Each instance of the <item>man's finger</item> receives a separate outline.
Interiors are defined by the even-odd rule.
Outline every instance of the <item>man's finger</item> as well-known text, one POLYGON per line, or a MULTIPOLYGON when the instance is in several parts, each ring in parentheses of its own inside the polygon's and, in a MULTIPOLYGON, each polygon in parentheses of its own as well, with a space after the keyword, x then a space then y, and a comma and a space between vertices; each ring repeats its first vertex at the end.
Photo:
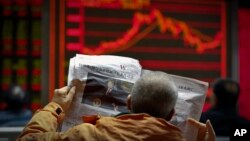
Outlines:
POLYGON ((190 123, 192 125, 200 128, 204 128, 205 126, 205 124, 201 123, 200 122, 195 120, 191 118, 187 118, 189 119, 187 120, 189 124, 190 123))
POLYGON ((212 126, 211 122, 208 120, 207 119, 206 124, 207 130, 209 135, 209 139, 210 141, 214 141, 216 136, 216 135, 212 126))
POLYGON ((70 89, 70 87, 66 86, 63 87, 59 89, 57 89, 58 91, 58 93, 64 93, 62 94, 66 93, 67 94, 70 89))
POLYGON ((75 94, 76 87, 74 85, 69 91, 67 96, 69 99, 73 99, 73 98, 75 94))
POLYGON ((57 90, 56 88, 54 91, 54 94, 58 94, 59 92, 58 88, 57 90))
POLYGON ((207 131, 206 126, 206 124, 204 124, 198 121, 191 118, 188 118, 187 122, 198 129, 199 131, 199 132, 203 133, 204 132, 205 133, 207 131))

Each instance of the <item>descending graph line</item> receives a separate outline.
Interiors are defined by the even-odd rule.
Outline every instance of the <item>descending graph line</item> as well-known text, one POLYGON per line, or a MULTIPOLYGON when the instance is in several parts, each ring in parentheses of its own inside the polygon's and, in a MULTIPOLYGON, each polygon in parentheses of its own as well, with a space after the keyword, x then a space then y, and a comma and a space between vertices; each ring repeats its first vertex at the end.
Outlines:
POLYGON ((83 46, 80 51, 81 53, 88 54, 104 54, 123 51, 131 47, 158 26, 160 32, 165 34, 168 30, 174 37, 181 37, 185 44, 195 48, 198 53, 202 53, 206 50, 216 48, 220 46, 223 37, 221 31, 217 32, 217 33, 213 38, 204 34, 197 30, 192 28, 182 21, 180 21, 170 17, 164 17, 159 10, 155 9, 148 14, 136 13, 134 14, 132 26, 128 31, 124 33, 122 37, 117 39, 113 41, 103 41, 99 44, 97 48, 88 48, 87 46, 83 46), (140 30, 143 25, 147 25, 149 26, 140 32, 140 30))

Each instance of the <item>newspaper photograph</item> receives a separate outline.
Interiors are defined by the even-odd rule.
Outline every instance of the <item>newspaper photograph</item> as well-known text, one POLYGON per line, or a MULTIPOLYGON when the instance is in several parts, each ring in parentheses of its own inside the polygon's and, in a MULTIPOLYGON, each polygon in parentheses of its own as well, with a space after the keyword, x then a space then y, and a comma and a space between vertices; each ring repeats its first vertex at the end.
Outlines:
POLYGON ((104 109, 112 110, 122 112, 128 112, 126 104, 126 99, 129 94, 129 93, 133 86, 133 83, 113 78, 111 78, 91 73, 88 73, 87 77, 86 86, 85 84, 84 94, 82 98, 82 103, 89 105, 93 105, 104 109))

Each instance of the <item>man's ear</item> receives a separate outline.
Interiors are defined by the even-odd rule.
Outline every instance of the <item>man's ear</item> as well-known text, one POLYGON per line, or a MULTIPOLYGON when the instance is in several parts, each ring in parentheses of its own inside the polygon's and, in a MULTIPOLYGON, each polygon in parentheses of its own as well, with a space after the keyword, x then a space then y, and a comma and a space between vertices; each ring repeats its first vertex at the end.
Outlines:
POLYGON ((173 109, 172 109, 166 118, 167 121, 170 121, 174 115, 175 114, 175 110, 173 109))
POLYGON ((129 94, 127 98, 127 107, 130 112, 131 109, 131 95, 129 94))

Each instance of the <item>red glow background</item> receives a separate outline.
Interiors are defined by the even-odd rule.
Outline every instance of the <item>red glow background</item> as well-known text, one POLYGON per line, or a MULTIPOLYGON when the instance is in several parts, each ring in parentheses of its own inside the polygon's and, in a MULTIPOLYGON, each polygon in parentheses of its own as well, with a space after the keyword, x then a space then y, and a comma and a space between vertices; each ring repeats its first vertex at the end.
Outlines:
POLYGON ((250 101, 250 67, 249 63, 250 57, 249 52, 250 54, 250 45, 249 41, 250 37, 250 17, 249 19, 250 14, 250 10, 248 9, 239 9, 238 14, 239 24, 238 22, 239 27, 238 31, 239 31, 239 74, 241 90, 241 93, 239 101, 239 111, 241 115, 248 119, 250 119, 250 111, 249 113, 250 104, 249 99, 250 101))

